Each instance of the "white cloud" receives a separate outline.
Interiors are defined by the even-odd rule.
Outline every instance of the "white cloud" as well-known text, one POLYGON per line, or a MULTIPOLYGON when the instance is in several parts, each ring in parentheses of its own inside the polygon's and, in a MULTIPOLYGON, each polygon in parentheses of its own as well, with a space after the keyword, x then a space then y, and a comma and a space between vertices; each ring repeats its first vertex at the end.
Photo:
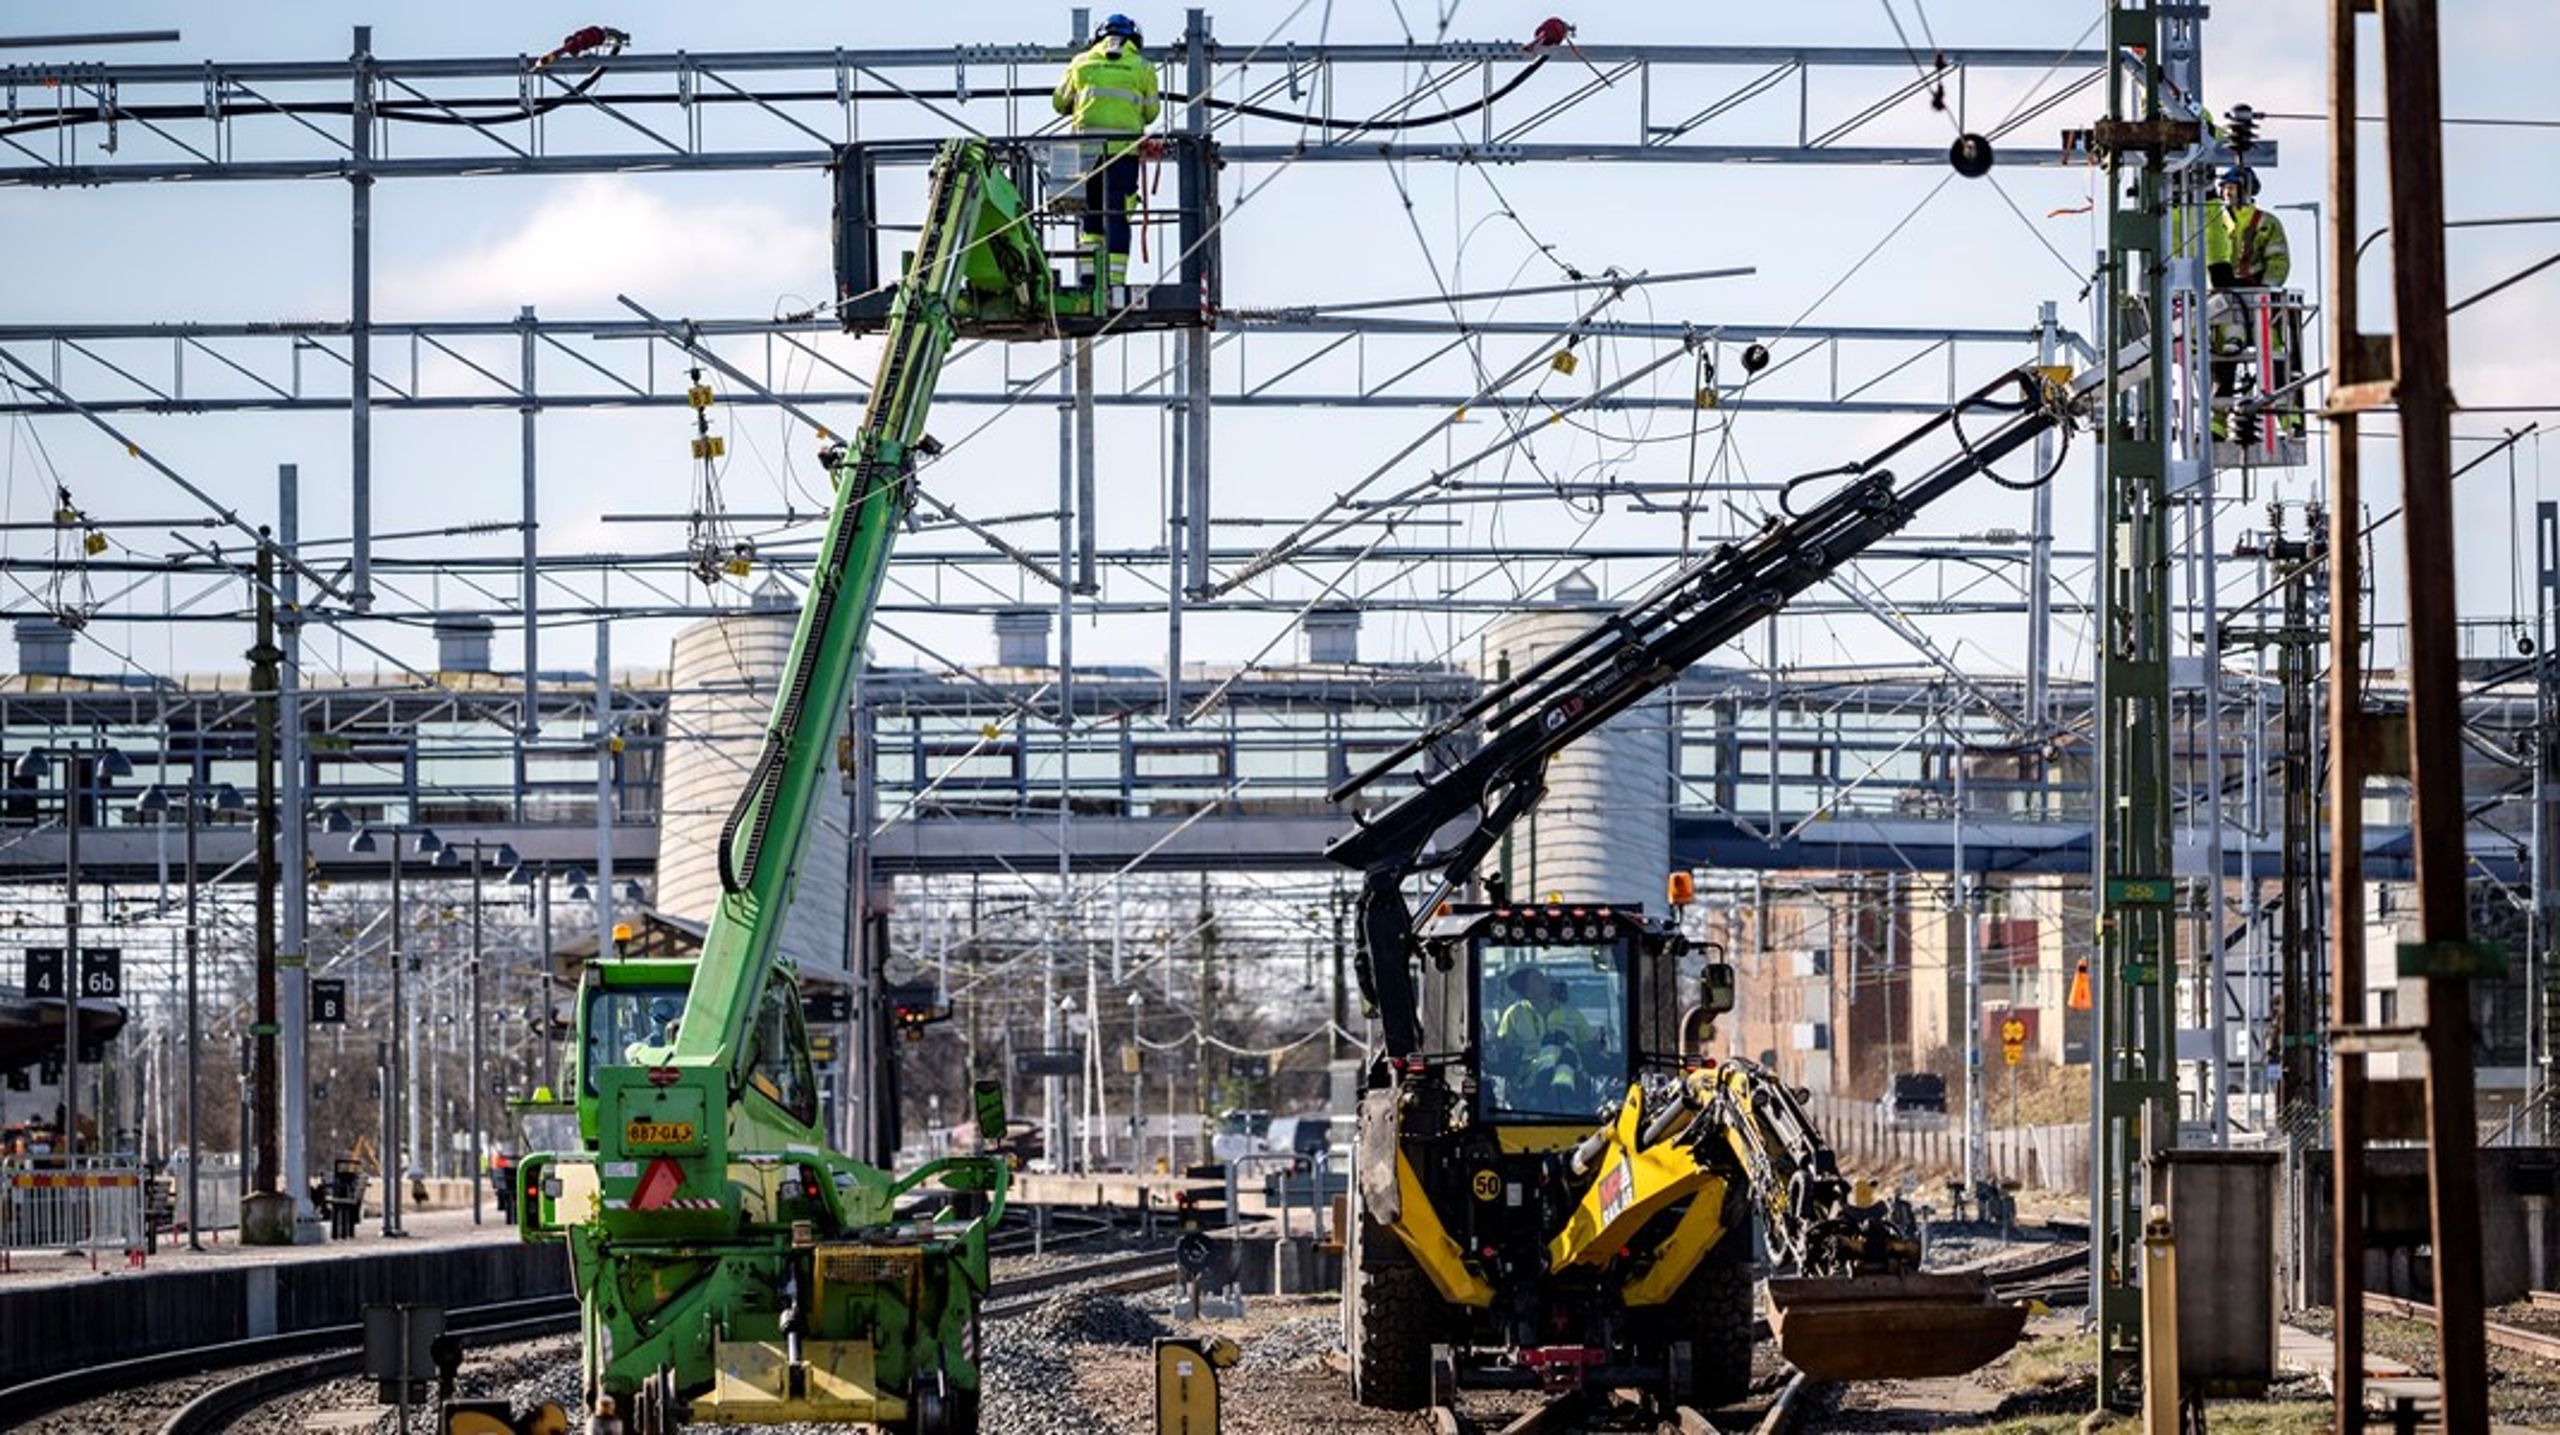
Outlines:
POLYGON ((616 294, 701 293, 707 287, 762 297, 824 285, 829 266, 827 229, 814 219, 757 204, 681 204, 627 176, 592 176, 569 182, 544 199, 516 228, 492 240, 448 251, 409 270, 388 275, 376 294, 385 315, 408 317, 504 314, 529 301, 550 312, 591 313, 611 310, 616 294))

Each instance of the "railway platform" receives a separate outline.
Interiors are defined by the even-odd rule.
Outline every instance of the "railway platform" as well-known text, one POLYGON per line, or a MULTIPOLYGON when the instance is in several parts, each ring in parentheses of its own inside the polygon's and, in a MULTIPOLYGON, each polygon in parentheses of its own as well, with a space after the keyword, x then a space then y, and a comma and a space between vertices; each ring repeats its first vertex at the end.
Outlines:
POLYGON ((404 1235, 384 1236, 377 1221, 360 1225, 353 1238, 287 1246, 243 1245, 232 1230, 207 1231, 200 1250, 189 1246, 183 1233, 162 1236, 157 1250, 135 1259, 122 1250, 13 1249, 0 1264, 0 1295, 33 1288, 77 1284, 96 1280, 142 1278, 198 1271, 343 1261, 353 1255, 411 1253, 484 1244, 514 1244, 518 1238, 512 1224, 498 1221, 493 1210, 484 1213, 483 1224, 474 1226, 468 1207, 427 1211, 404 1217, 404 1235))

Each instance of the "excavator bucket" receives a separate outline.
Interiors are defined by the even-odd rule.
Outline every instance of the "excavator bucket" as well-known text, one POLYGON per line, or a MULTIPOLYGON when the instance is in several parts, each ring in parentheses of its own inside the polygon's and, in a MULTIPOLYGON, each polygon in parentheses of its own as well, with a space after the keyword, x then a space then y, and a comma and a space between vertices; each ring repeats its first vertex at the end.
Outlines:
POLYGON ((1998 1301, 1986 1277, 1960 1274, 1910 1274, 1848 1278, 1781 1278, 1766 1283, 1772 1326, 1781 1356, 1811 1378, 1832 1382, 1953 1376, 1979 1368, 2010 1350, 2019 1340, 2027 1314, 2025 1306, 1998 1301))

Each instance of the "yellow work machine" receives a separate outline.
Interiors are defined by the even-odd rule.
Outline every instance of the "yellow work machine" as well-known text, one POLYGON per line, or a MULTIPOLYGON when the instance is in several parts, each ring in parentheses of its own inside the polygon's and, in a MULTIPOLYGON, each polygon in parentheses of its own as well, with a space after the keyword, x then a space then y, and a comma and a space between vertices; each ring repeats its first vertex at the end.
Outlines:
POLYGON ((1915 1235, 1846 1181, 1795 1092, 1757 1065, 1713 1057, 1713 1020, 1734 1005, 1733 973, 1684 938, 1675 919, 1616 904, 1513 903, 1483 867, 1507 831, 1540 800, 1546 761, 1905 524, 1915 512, 2050 432, 2068 434, 2090 388, 2029 367, 1970 395, 1869 459, 1789 483, 1787 515, 1702 557, 1336 788, 1340 803, 1410 765, 1414 782, 1391 799, 1367 804, 1326 856, 1361 873, 1358 976, 1381 1029, 1360 1107, 1343 1293, 1355 1396, 1390 1409, 1447 1403, 1462 1384, 1639 1391, 1663 1408, 1725 1404, 1748 1387, 1754 1334, 1755 1222, 1769 1257, 1771 1321, 1782 1355, 1818 1379, 1898 1378, 1960 1373, 2013 1346, 2026 1312, 1998 1302, 1979 1278, 1920 1274, 1915 1235), (1954 452, 1905 482, 1884 467, 1942 429, 1954 452), (1798 508, 1794 492, 1818 480, 1838 480, 1828 496, 1798 508), (1479 879, 1490 902, 1456 902, 1479 879))

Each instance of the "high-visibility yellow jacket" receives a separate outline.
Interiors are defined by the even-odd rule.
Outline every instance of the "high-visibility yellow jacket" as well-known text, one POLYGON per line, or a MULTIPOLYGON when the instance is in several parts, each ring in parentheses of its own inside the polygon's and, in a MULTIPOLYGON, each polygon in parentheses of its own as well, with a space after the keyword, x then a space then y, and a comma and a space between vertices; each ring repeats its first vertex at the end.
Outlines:
POLYGON ((1515 1002, 1500 1015, 1495 1040, 1521 1053, 1532 1053, 1552 1037, 1571 1041, 1578 1053, 1590 1043, 1593 1035, 1591 1027, 1580 1011, 1559 1002, 1542 1012, 1532 1001, 1524 998, 1515 1002))
POLYGON ((2206 261, 2208 265, 2230 264, 2234 283, 2243 286, 2283 287, 2290 270, 2289 247, 2283 225, 2274 215, 2251 204, 2235 210, 2226 206, 2216 206, 2206 235, 2206 261))
POLYGON ((1069 116, 1076 131, 1140 131, 1155 120, 1161 110, 1155 69, 1135 45, 1117 37, 1105 37, 1071 61, 1053 94, 1053 107, 1058 114, 1069 116))

